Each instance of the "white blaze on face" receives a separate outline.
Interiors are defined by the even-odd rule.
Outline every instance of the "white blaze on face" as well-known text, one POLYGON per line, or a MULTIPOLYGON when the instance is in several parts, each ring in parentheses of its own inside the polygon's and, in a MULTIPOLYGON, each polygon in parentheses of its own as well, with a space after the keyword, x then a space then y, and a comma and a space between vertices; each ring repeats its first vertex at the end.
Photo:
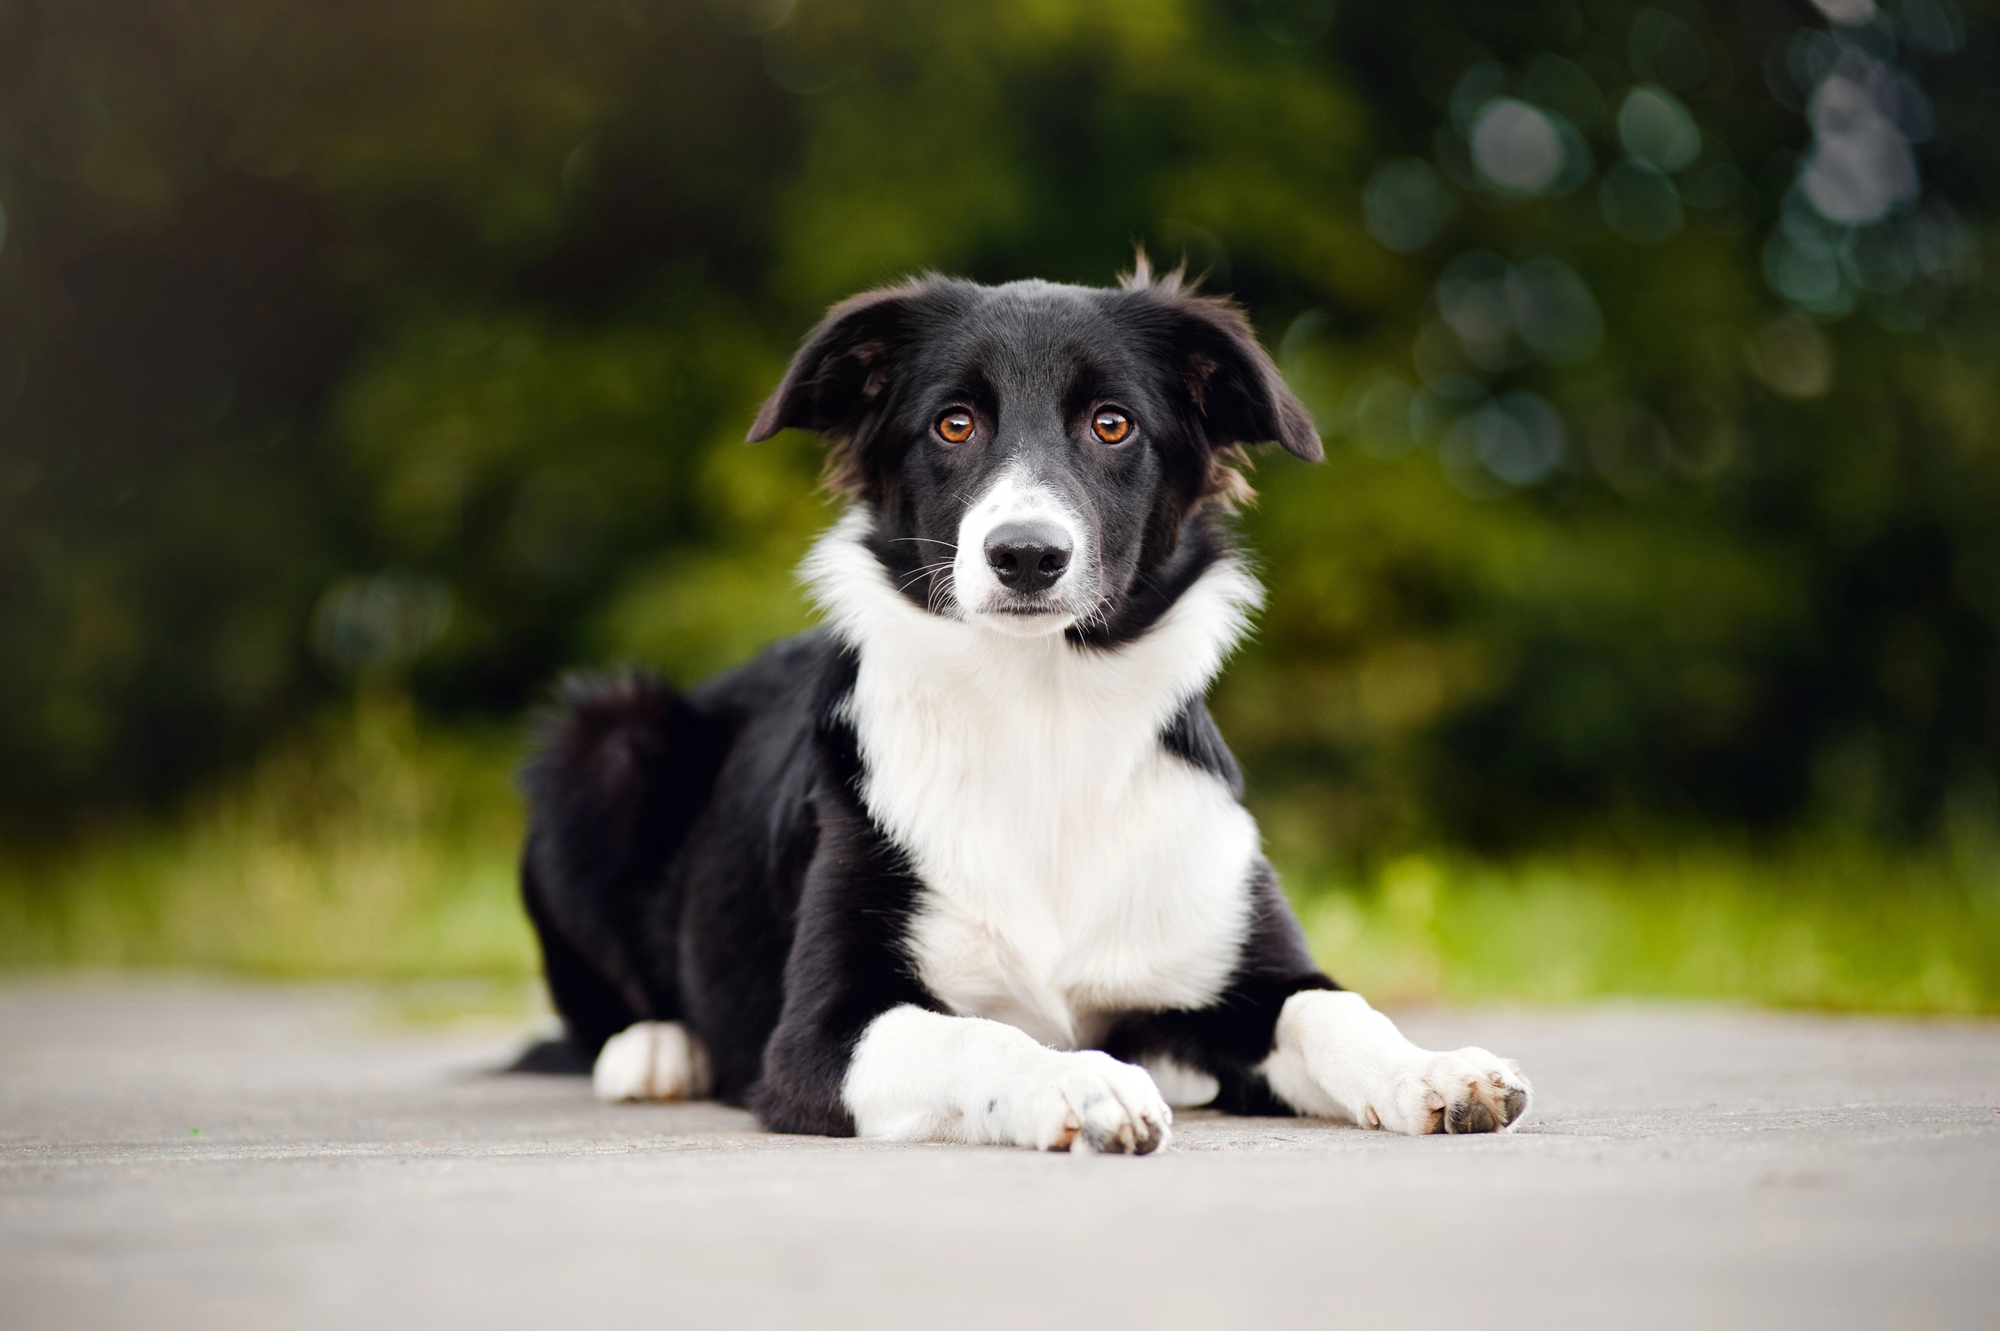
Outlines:
POLYGON ((1067 629, 1090 607, 1095 580, 1094 553, 1082 524, 1052 488, 1033 479, 1023 467, 1008 468, 967 510, 960 523, 953 569, 953 583, 957 601, 966 613, 986 625, 1016 636, 1039 636, 1067 629), (1073 548, 1067 572, 1052 590, 1047 615, 1006 614, 1001 608, 1016 599, 1015 594, 1002 584, 986 557, 986 539, 1004 523, 1036 521, 1051 523, 1066 533, 1073 548))

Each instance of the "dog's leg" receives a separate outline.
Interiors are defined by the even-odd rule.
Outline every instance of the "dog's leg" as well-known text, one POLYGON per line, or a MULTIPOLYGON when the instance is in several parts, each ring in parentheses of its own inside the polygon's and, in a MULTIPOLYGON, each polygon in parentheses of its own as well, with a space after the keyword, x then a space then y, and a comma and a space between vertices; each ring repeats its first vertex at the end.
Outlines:
POLYGON ((1518 1066, 1474 1046, 1450 1052, 1425 1051, 1408 1041, 1386 1016, 1372 1009, 1358 993, 1310 989, 1291 995, 1280 1012, 1273 1052, 1260 1069, 1275 1092, 1301 1113, 1335 1118, 1407 1134, 1509 1131, 1528 1110, 1532 1089, 1518 1066))
POLYGON ((1079 1148, 1104 1152, 1146 1154, 1167 1143, 1172 1114, 1146 1071, 1097 1051, 1068 1052, 1049 1049, 1014 1027, 981 1018, 953 1017, 904 1004, 870 1022, 856 1047, 840 1095, 861 1136, 880 1139, 1019 1145, 1052 1150, 1079 1148))
POLYGON ((709 1060, 703 1043, 678 1022, 637 1022, 606 1041, 595 1062, 592 1077, 594 1094, 606 1101, 699 1099, 710 1090, 709 1060))

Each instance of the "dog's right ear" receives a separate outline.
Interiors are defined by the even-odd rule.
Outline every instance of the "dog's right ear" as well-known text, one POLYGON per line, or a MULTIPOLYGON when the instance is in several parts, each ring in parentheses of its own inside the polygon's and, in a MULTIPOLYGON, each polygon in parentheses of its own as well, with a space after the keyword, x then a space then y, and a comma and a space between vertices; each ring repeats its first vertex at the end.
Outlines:
POLYGON ((916 303, 928 288, 921 280, 860 294, 836 304, 805 339, 781 381, 763 405, 746 439, 758 443, 787 428, 811 430, 841 444, 861 434, 869 417, 881 407, 895 357, 908 342, 916 303))

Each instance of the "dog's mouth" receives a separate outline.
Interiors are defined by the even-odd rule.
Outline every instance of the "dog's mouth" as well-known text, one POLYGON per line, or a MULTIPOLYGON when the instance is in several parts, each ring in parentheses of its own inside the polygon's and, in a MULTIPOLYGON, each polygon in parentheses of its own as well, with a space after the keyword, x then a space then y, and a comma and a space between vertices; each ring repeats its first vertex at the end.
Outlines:
POLYGON ((1079 613, 1067 597, 1044 594, 1032 596, 1009 595, 995 598, 970 612, 970 618, 1013 636, 1042 636, 1062 632, 1077 621, 1079 613))

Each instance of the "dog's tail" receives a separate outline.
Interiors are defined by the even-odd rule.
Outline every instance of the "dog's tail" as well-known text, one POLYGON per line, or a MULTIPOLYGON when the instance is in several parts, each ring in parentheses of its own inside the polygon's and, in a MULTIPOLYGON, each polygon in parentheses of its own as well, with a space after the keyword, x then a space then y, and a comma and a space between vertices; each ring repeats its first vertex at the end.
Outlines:
POLYGON ((535 754, 521 772, 521 783, 530 807, 530 826, 522 864, 523 901, 539 936, 551 997, 579 1054, 591 1059, 609 1037, 637 1020, 672 1020, 679 1014, 675 946, 633 947, 634 939, 670 934, 679 913, 666 868, 688 829, 707 802, 723 748, 715 724, 662 681, 641 671, 612 674, 570 676, 559 685, 556 706, 541 722, 535 754))

